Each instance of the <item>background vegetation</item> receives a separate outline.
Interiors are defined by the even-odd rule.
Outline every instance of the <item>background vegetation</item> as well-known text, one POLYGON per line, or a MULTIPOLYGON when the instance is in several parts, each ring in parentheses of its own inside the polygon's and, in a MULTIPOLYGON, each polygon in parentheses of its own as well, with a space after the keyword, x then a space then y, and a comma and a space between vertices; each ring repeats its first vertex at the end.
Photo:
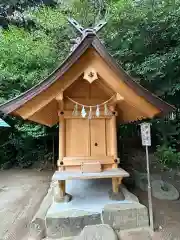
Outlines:
MULTIPOLYGON (((180 141, 180 115, 178 110, 180 102, 180 17, 180 0, 104 0, 83 0, 55 1, 51 0, 37 1, 30 1, 24 0, 18 1, 0 0, 0 24, 1 28, 0 37, 0 101, 1 103, 25 91, 40 81, 58 65, 62 62, 64 58, 68 55, 70 47, 70 39, 79 36, 67 21, 66 16, 74 17, 81 24, 86 27, 94 25, 101 19, 106 19, 108 23, 99 36, 118 63, 122 65, 126 71, 130 73, 134 78, 138 82, 157 95, 177 107, 177 111, 173 120, 168 119, 157 119, 152 121, 152 129, 154 148, 157 149, 157 156, 162 163, 171 166, 176 166, 180 164, 180 157, 179 153, 180 141)), ((4 166, 14 163, 24 167, 30 166, 35 161, 46 158, 51 158, 52 154, 52 139, 57 139, 57 134, 56 127, 50 129, 34 124, 25 124, 21 121, 13 118, 5 117, 13 128, 7 130, 3 129, 0 130, 0 164, 4 166)), ((132 125, 121 126, 121 140, 129 137, 138 135, 137 131, 138 127, 134 124, 132 125)))

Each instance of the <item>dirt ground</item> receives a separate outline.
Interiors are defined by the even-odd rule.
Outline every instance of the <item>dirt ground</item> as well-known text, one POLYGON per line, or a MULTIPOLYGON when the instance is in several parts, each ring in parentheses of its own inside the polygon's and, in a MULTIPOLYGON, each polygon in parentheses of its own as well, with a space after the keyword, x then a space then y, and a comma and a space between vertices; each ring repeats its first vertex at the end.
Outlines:
POLYGON ((12 170, 0 171, 0 221, 1 219, 0 228, 0 240, 27 240, 28 229, 30 221, 31 221, 43 198, 46 194, 48 189, 52 173, 51 171, 44 171, 40 172, 36 170, 26 170, 10 169, 12 170))
MULTIPOLYGON (((154 222, 156 231, 154 235, 153 240, 180 240, 180 200, 174 201, 164 201, 153 198, 154 219, 154 222)), ((147 193, 140 190, 135 190, 136 194, 141 202, 142 203, 147 206, 147 193)))
MULTIPOLYGON (((176 200, 177 201, 160 200, 153 198, 154 221, 154 225, 156 230, 153 240, 180 240, 180 199, 176 200)), ((171 169, 167 169, 160 165, 153 155, 150 155, 150 160, 151 164, 150 166, 151 174, 155 174, 159 177, 158 178, 164 181, 173 184, 180 193, 180 170, 178 169, 175 170, 171 169)), ((140 155, 137 155, 136 159, 136 164, 134 164, 135 168, 139 171, 144 172, 146 172, 146 166, 145 161, 144 154, 140 153, 140 155)), ((147 196, 147 192, 144 192, 139 189, 136 189, 133 191, 138 198, 139 198, 140 202, 145 205, 148 206, 147 196)))
MULTIPOLYGON (((154 222, 156 232, 155 232, 153 240, 180 240, 180 200, 173 201, 163 200, 159 200, 153 197, 154 222)), ((165 171, 167 172, 160 173, 161 177, 161 179, 165 181, 173 184, 178 190, 180 193, 180 177, 176 175, 169 171, 165 171)), ((147 206, 148 206, 147 197, 147 192, 144 192, 137 188, 134 192, 139 199, 141 203, 147 206)))

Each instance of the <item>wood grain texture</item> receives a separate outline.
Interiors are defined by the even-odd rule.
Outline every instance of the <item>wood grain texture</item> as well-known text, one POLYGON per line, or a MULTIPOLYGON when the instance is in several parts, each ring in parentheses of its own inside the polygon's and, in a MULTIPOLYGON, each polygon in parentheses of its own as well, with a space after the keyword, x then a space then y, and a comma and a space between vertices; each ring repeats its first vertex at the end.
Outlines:
POLYGON ((97 162, 97 161, 104 165, 113 164, 114 162, 114 158, 112 157, 100 157, 90 156, 86 157, 88 156, 84 156, 82 157, 64 157, 63 160, 64 166, 72 166, 81 165, 83 161, 84 162, 88 162, 90 163, 97 162))
POLYGON ((91 135, 91 156, 106 156, 106 143, 105 126, 105 119, 93 119, 90 121, 91 135))
POLYGON ((119 191, 119 178, 112 178, 112 189, 114 193, 118 193, 119 191))
POLYGON ((73 156, 71 157, 77 156, 75 157, 82 156, 88 156, 89 150, 88 151, 89 146, 88 143, 89 135, 89 131, 88 120, 86 119, 87 120, 80 118, 82 119, 66 119, 66 156, 70 157, 73 156))
POLYGON ((82 173, 95 172, 97 173, 102 171, 101 165, 100 162, 96 162, 94 161, 92 162, 82 162, 81 167, 81 171, 82 173))

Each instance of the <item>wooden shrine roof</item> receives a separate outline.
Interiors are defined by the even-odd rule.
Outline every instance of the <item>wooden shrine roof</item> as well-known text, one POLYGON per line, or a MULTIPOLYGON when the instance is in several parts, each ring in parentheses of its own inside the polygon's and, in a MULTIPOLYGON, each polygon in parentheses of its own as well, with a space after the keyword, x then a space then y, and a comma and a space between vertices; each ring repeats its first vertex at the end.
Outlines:
POLYGON ((162 115, 168 114, 168 113, 173 111, 174 107, 165 102, 153 94, 133 80, 120 66, 118 66, 114 59, 110 55, 107 51, 104 46, 98 38, 94 33, 87 33, 79 44, 63 63, 63 64, 53 71, 48 77, 38 84, 22 94, 15 98, 1 105, 0 106, 0 111, 6 114, 13 114, 13 112, 22 107, 26 103, 41 93, 46 90, 69 70, 76 62, 86 51, 89 48, 94 48, 98 53, 101 57, 126 85, 130 88, 138 95, 144 98, 148 102, 158 109, 159 114, 162 115))

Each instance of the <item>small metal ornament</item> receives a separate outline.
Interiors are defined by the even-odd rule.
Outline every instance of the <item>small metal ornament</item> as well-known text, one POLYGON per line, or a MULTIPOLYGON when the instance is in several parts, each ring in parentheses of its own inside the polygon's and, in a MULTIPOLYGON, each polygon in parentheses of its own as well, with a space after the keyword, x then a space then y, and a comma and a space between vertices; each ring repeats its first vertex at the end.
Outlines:
POLYGON ((99 105, 97 105, 96 112, 96 117, 99 117, 100 115, 100 110, 99 105))
POLYGON ((84 119, 85 118, 87 114, 84 106, 82 108, 81 115, 84 119))
POLYGON ((76 106, 75 104, 74 109, 72 115, 74 116, 78 116, 78 104, 76 102, 76 106))
POLYGON ((92 119, 92 107, 90 107, 88 118, 89 120, 92 119))

